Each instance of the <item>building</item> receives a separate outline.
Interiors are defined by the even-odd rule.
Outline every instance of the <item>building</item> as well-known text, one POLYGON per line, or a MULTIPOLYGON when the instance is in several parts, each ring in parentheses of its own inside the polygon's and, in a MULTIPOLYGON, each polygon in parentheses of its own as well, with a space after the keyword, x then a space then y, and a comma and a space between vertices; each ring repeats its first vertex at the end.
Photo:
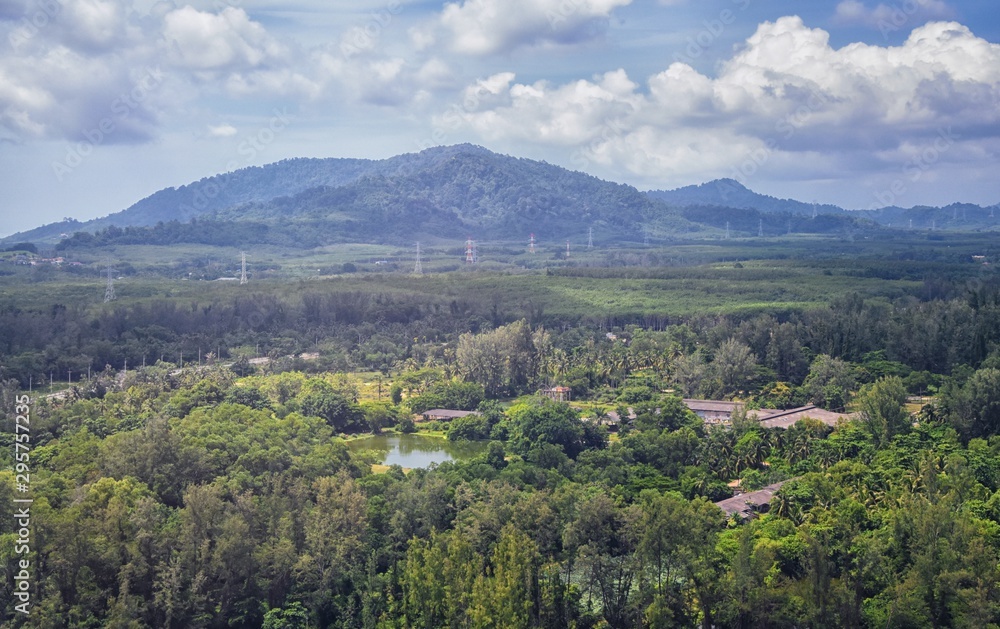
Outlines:
POLYGON ((800 407, 783 411, 776 411, 768 415, 760 415, 759 420, 763 428, 781 428, 786 429, 792 427, 801 419, 810 418, 821 422, 831 427, 835 427, 839 423, 851 419, 852 415, 828 411, 811 405, 800 407))
POLYGON ((769 509, 771 500, 777 492, 786 481, 782 481, 767 486, 759 490, 739 495, 714 503, 730 517, 735 514, 742 519, 749 519, 760 513, 766 513, 769 509))
POLYGON ((430 409, 422 413, 423 419, 429 421, 450 421, 450 420, 471 415, 479 415, 480 413, 476 411, 466 411, 446 409, 430 409))
MULTIPOLYGON (((819 421, 834 428, 839 422, 849 420, 852 416, 847 414, 831 412, 812 405, 808 405, 787 410, 765 409, 754 410, 747 409, 748 416, 755 416, 764 428, 789 428, 802 419, 808 417, 819 421)), ((743 403, 727 401, 684 399, 685 405, 708 424, 729 424, 737 407, 741 407, 743 403)))
POLYGON ((546 389, 542 389, 539 393, 544 396, 559 402, 569 402, 571 398, 571 390, 569 387, 561 386, 558 386, 546 389))

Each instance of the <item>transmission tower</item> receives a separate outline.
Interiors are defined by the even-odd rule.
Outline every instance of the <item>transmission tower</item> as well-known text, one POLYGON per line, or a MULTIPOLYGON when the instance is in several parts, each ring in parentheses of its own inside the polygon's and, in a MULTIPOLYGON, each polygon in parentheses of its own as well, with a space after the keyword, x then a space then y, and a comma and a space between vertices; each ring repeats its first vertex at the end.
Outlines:
POLYGON ((478 263, 478 253, 477 242, 469 236, 466 242, 466 264, 474 264, 478 263))
POLYGON ((649 236, 648 229, 645 225, 643 228, 643 240, 644 246, 648 246, 649 244, 649 236))
POLYGON ((529 252, 533 254, 536 252, 536 248, 535 243, 536 245, 535 235, 531 232, 529 239, 529 252))
POLYGON ((566 243, 566 258, 570 258, 570 242, 567 238, 566 243))
POLYGON ((730 236, 730 223, 728 220, 726 223, 725 239, 729 240, 730 236))
POLYGON ((115 300, 116 298, 113 282, 112 267, 112 262, 109 256, 107 267, 107 281, 104 302, 107 303, 115 300))
POLYGON ((247 255, 245 252, 241 252, 241 267, 240 284, 243 285, 247 284, 248 282, 246 270, 246 261, 247 255))
POLYGON ((758 237, 763 237, 762 219, 759 219, 758 233, 758 237))
POLYGON ((416 256, 414 270, 414 274, 422 274, 422 268, 421 251, 420 244, 418 241, 416 244, 416 256))
POLYGON ((593 249, 593 229, 591 226, 589 229, 588 237, 588 241, 587 248, 589 249, 593 249))

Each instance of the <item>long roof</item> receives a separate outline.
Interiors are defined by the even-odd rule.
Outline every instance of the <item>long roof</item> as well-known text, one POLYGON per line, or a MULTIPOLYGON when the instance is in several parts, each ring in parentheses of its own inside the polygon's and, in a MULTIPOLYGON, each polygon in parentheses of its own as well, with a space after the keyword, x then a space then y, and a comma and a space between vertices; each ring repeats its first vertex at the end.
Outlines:
POLYGON ((765 505, 769 505, 773 497, 780 487, 788 481, 782 481, 767 486, 759 490, 738 495, 715 503, 721 509, 729 516, 736 514, 745 519, 752 516, 755 512, 755 507, 759 507, 765 505))
POLYGON ((470 415, 478 415, 478 411, 466 411, 446 409, 429 409, 421 414, 429 417, 446 418, 450 419, 464 417, 470 415))
POLYGON ((851 415, 832 412, 810 405, 773 413, 759 418, 761 425, 766 428, 789 428, 800 420, 808 417, 819 421, 829 426, 834 427, 840 422, 851 418, 851 415))

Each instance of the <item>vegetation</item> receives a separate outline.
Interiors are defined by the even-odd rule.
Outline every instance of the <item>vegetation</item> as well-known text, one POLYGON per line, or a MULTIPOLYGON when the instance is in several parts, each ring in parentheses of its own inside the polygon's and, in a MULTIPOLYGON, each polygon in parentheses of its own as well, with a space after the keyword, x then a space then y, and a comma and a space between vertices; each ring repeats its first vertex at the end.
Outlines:
MULTIPOLYGON (((0 567, 0 625, 15 627, 887 627, 987 627, 1000 624, 1000 284, 972 255, 993 255, 988 237, 948 236, 941 240, 884 234, 870 241, 694 242, 593 253, 542 264, 513 249, 492 269, 415 275, 370 267, 349 247, 326 260, 324 277, 294 279, 283 265, 319 268, 320 252, 267 260, 275 276, 244 286, 176 279, 210 266, 164 268, 153 259, 135 264, 119 284, 120 300, 103 305, 99 274, 51 267, 18 267, 0 278, 0 567), (28 618, 15 609, 17 562, 14 398, 31 388, 32 608, 28 618), (487 440, 481 455, 421 469, 390 467, 346 442, 387 431, 422 432, 454 441, 487 440), (808 418, 786 429, 766 429, 754 419, 758 408, 788 409, 808 404, 855 414, 836 428, 808 418), (746 492, 783 481, 770 506, 744 522, 712 504, 731 496, 733 480, 746 492), (730 426, 709 427, 680 398, 715 397, 741 402, 730 426), (418 413, 437 406, 478 412, 450 422, 424 422, 418 413), (555 384, 570 389, 570 405, 537 395, 555 384)), ((431 269, 461 255, 444 246, 429 256, 431 269)))

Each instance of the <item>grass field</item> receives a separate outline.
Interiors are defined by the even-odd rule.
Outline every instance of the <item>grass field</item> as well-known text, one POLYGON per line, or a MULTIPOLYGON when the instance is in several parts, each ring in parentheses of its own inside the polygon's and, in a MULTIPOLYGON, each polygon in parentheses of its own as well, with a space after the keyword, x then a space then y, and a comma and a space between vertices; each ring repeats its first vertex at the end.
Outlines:
MULTIPOLYGON (((239 251, 196 245, 174 247, 128 246, 109 252, 88 251, 77 256, 85 266, 74 270, 6 265, 0 269, 0 307, 46 308, 55 303, 83 303, 98 311, 155 298, 193 302, 229 300, 242 295, 267 294, 293 302, 310 293, 354 293, 406 297, 432 306, 447 307, 453 302, 489 304, 500 316, 528 312, 560 319, 654 315, 672 317, 807 309, 849 293, 887 299, 919 294, 928 279, 937 277, 960 278, 983 273, 983 266, 973 263, 972 255, 994 256, 1000 249, 987 234, 947 234, 932 239, 926 234, 912 234, 875 241, 808 237, 698 241, 618 249, 582 248, 568 260, 554 259, 552 251, 529 254, 521 243, 494 243, 481 249, 482 264, 464 265, 463 244, 439 245, 423 250, 424 275, 413 275, 413 250, 383 245, 337 245, 306 252, 263 248, 250 253, 251 282, 244 287, 233 281, 206 281, 196 277, 233 277, 239 273, 239 251), (105 280, 99 273, 109 255, 129 272, 116 281, 117 302, 103 304, 105 280), (354 263, 360 272, 342 273, 344 263, 354 263)), ((66 252, 68 261, 78 254, 66 252)))

